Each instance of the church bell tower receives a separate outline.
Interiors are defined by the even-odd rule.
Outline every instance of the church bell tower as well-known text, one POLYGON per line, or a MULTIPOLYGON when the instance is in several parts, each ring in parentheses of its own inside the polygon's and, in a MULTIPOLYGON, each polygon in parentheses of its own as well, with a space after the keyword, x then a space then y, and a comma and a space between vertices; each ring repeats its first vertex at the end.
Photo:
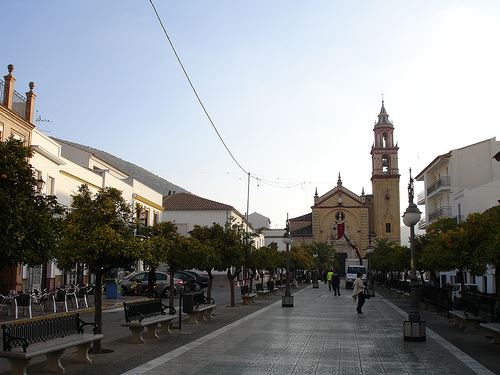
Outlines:
POLYGON ((398 166, 398 146, 394 144, 394 126, 390 121, 384 105, 384 100, 382 100, 382 105, 378 119, 373 129, 374 135, 374 143, 371 150, 372 160, 372 172, 373 212, 374 224, 373 229, 378 240, 384 238, 400 243, 400 224, 401 216, 400 205, 399 182, 400 178, 398 166))

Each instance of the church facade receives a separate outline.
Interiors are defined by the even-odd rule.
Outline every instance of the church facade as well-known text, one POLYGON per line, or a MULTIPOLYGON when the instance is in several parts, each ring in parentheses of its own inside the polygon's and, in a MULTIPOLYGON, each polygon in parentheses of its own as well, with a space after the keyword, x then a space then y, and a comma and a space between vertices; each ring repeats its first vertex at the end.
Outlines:
POLYGON ((344 253, 349 259, 358 257, 353 247, 357 248, 361 257, 366 256, 366 250, 371 240, 384 238, 400 243, 400 222, 401 218, 399 192, 398 146, 394 142, 394 127, 390 120, 382 100, 382 106, 373 130, 374 136, 374 142, 371 149, 372 163, 372 194, 365 194, 363 190, 360 195, 345 187, 339 174, 337 184, 333 189, 320 196, 316 192, 313 205, 310 213, 290 219, 290 228, 293 239, 297 242, 309 243, 316 242, 333 244, 339 253, 344 253))

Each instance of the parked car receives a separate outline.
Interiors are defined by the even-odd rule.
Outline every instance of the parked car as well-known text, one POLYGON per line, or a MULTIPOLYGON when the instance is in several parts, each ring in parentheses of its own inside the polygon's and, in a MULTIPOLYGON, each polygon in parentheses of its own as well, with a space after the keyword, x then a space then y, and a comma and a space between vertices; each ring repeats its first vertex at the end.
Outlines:
POLYGON ((188 293, 192 291, 195 291, 200 290, 200 286, 197 284, 196 279, 194 276, 185 271, 176 271, 178 272, 174 272, 174 277, 182 280, 183 282, 184 288, 184 292, 188 293))
POLYGON ((194 271, 187 270, 183 272, 185 272, 190 274, 194 276, 196 280, 196 282, 203 290, 203 288, 207 288, 209 284, 209 277, 205 275, 202 275, 194 271))
MULTIPOLYGON (((122 295, 142 295, 146 292, 148 283, 148 270, 143 272, 135 272, 123 278, 119 283, 122 295)), ((154 290, 154 295, 165 297, 169 295, 170 285, 170 276, 164 272, 156 271, 156 282, 154 290)), ((183 288, 183 280, 174 277, 174 296, 183 288)))

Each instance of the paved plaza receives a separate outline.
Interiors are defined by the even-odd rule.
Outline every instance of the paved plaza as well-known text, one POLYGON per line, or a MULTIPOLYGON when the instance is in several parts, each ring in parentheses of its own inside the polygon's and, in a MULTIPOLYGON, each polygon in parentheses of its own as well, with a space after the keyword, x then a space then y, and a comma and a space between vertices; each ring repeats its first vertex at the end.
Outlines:
MULTIPOLYGON (((172 334, 161 335, 159 340, 141 345, 129 343, 130 330, 119 326, 124 317, 122 306, 104 312, 104 333, 103 348, 112 349, 110 354, 92 354, 93 364, 80 365, 74 361, 76 356, 69 349, 62 359, 68 373, 77 375, 154 374, 355 374, 493 374, 487 369, 439 335, 428 329, 426 343, 405 343, 402 338, 402 322, 407 317, 403 311, 381 296, 381 292, 404 309, 408 299, 380 289, 376 297, 367 301, 363 315, 356 314, 350 291, 342 289, 343 295, 336 298, 322 283, 320 290, 307 287, 295 293, 295 308, 282 308, 279 295, 266 300, 258 300, 255 304, 243 306, 238 298, 236 307, 229 307, 229 294, 227 288, 217 288, 213 291, 218 302, 215 319, 198 324, 183 324, 181 331, 174 329, 172 334)), ((458 346, 492 369, 498 369, 498 346, 489 344, 483 333, 466 332, 450 325, 445 316, 423 310, 423 315, 431 326, 458 346)), ((39 356, 28 369, 28 374, 47 374, 44 358, 39 356)), ((0 359, 0 374, 9 374, 7 361, 0 359)), ((92 320, 93 314, 86 314, 84 320, 92 320)))
POLYGON ((363 315, 357 315, 349 291, 338 298, 324 288, 314 289, 308 287, 295 294, 295 308, 282 308, 280 300, 218 330, 147 362, 125 373, 131 374, 281 374, 493 374, 484 367, 429 329, 426 343, 409 343, 402 340, 402 323, 406 314, 387 300, 379 297, 367 300, 363 315))

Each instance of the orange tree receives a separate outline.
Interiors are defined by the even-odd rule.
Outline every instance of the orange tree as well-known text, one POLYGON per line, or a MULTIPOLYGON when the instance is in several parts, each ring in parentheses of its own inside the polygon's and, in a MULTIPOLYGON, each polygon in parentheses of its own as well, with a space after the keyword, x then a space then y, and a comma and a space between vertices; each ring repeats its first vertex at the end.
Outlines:
POLYGON ((224 228, 215 222, 211 227, 196 225, 189 233, 193 239, 193 243, 194 257, 194 267, 198 269, 207 272, 209 279, 209 283, 207 291, 207 297, 211 297, 213 281, 213 269, 221 269, 221 254, 218 250, 223 246, 224 228))
POLYGON ((245 246, 248 246, 245 236, 245 232, 241 224, 227 223, 224 228, 219 246, 217 250, 220 257, 220 263, 217 270, 226 272, 229 283, 231 296, 231 307, 235 307, 235 300, 234 281, 241 272, 245 262, 245 246))
POLYGON ((28 159, 33 155, 31 149, 18 140, 10 138, 0 144, 0 269, 20 263, 31 265, 40 265, 51 259, 55 250, 60 232, 58 217, 61 211, 54 196, 41 195, 37 191, 37 181, 28 159))
MULTIPOLYGON (((313 255, 307 246, 299 245, 297 246, 293 246, 290 251, 290 270, 288 271, 295 273, 294 271, 299 269, 304 270, 309 270, 313 269, 315 264, 313 255)), ((286 252, 284 252, 284 256, 287 257, 286 252)))
MULTIPOLYGON (((87 185, 82 185, 73 199, 71 209, 64 220, 60 241, 55 253, 55 257, 59 268, 66 270, 73 268, 76 263, 84 263, 95 276, 95 317, 98 333, 102 333, 102 278, 105 273, 115 268, 130 268, 135 261, 143 257, 141 240, 134 238, 130 225, 132 221, 132 213, 130 205, 123 199, 121 191, 110 187, 99 190, 96 194, 92 193, 87 185)), ((100 341, 95 347, 97 352, 101 350, 100 341)))
MULTIPOLYGON (((486 254, 489 264, 495 265, 495 285, 500 286, 500 206, 495 206, 485 211, 478 219, 478 228, 480 228, 480 232, 481 240, 479 244, 479 250, 486 254)), ((500 296, 500 287, 496 287, 497 296, 500 296)))

